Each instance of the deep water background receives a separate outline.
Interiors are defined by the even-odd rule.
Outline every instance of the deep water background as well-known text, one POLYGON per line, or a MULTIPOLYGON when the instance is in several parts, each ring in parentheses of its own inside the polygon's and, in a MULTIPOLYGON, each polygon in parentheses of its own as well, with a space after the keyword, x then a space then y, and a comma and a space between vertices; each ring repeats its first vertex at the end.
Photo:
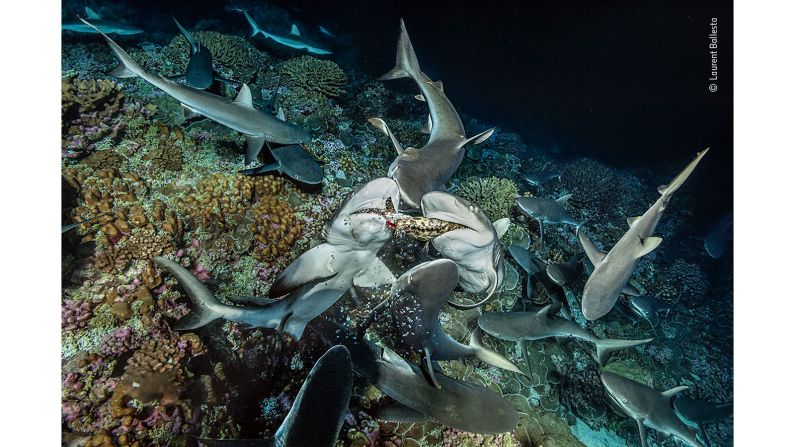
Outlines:
MULTIPOLYGON (((288 11, 292 17, 274 16, 276 23, 297 22, 306 35, 321 24, 338 35, 333 59, 358 68, 365 75, 377 77, 393 66, 399 18, 404 17, 423 70, 433 78, 443 80, 446 92, 460 112, 487 124, 520 133, 531 148, 552 152, 562 159, 586 155, 620 168, 630 169, 657 182, 666 182, 699 150, 709 146, 713 149, 686 186, 698 192, 693 218, 694 232, 703 232, 733 206, 732 156, 732 3, 723 1, 610 2, 450 1, 361 1, 276 0, 269 3, 288 11), (708 38, 710 17, 719 18, 719 88, 715 94, 708 91, 710 68, 708 38)), ((250 29, 241 15, 224 9, 233 4, 260 11, 269 8, 265 2, 180 1, 168 2, 145 0, 116 3, 116 9, 128 17, 118 17, 148 30, 143 39, 156 41, 170 39, 176 31, 169 17, 176 16, 190 29, 203 20, 201 27, 247 34, 250 29)), ((409 81, 391 83, 390 88, 414 88, 409 81)), ((258 45, 269 47, 258 37, 258 45)))

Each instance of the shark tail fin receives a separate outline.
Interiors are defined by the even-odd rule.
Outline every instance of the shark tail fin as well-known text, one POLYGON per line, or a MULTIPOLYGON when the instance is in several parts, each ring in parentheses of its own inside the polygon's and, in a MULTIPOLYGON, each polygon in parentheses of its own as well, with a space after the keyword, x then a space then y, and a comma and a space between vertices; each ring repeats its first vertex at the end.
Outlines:
POLYGON ((254 20, 248 13, 246 10, 241 10, 248 22, 252 28, 252 32, 251 37, 253 37, 260 33, 263 33, 254 20))
POLYGON ((158 256, 153 259, 158 265, 164 268, 172 274, 183 287, 193 304, 192 310, 186 315, 178 320, 174 326, 175 330, 188 330, 201 327, 219 318, 223 318, 223 309, 225 306, 219 302, 203 284, 185 268, 175 262, 163 257, 158 256))
POLYGON ((658 187, 658 192, 664 196, 668 196, 674 193, 687 179, 696 167, 704 155, 708 152, 709 148, 707 148, 702 151, 698 152, 696 156, 669 184, 658 187))
POLYGON ((381 80, 388 80, 409 77, 416 78, 421 72, 417 58, 405 27, 403 19, 400 20, 401 31, 397 47, 396 66, 390 71, 378 79, 381 80))
POLYGON ((188 41, 191 47, 193 52, 199 51, 199 47, 197 43, 193 37, 192 34, 187 31, 178 21, 174 16, 172 18, 180 31, 188 41))
POLYGON ((505 357, 497 352, 489 349, 483 345, 482 338, 482 331, 478 326, 471 334, 469 342, 469 346, 476 350, 475 354, 477 358, 483 362, 496 367, 521 374, 524 374, 518 367, 505 357))
POLYGON ((594 340, 597 352, 597 360, 600 366, 604 366, 612 353, 616 351, 632 347, 643 345, 653 341, 653 337, 648 339, 638 340, 628 340, 602 339, 594 340))
POLYGON ((128 53, 109 37, 95 26, 79 16, 79 18, 82 22, 93 29, 104 38, 112 50, 120 60, 125 70, 123 71, 114 68, 114 72, 118 70, 120 73, 124 73, 128 77, 137 76, 142 77, 146 72, 128 53))

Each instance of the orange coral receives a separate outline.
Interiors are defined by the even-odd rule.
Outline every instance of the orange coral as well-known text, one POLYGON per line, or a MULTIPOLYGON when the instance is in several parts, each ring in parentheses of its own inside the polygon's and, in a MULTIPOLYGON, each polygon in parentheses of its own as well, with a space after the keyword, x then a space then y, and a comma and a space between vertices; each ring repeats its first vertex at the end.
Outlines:
POLYGON ((255 258, 259 260, 274 260, 288 251, 301 233, 302 225, 296 221, 292 208, 284 201, 275 196, 265 196, 255 204, 252 210, 255 216, 255 222, 250 225, 254 238, 257 242, 254 253, 255 258))

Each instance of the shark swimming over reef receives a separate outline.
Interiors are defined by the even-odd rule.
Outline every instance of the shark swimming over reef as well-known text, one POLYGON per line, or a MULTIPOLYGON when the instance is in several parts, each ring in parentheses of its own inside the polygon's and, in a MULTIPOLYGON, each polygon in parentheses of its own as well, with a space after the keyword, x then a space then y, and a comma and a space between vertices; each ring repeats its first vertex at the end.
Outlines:
POLYGON ((668 316, 676 303, 670 304, 657 297, 644 295, 632 296, 627 299, 627 304, 631 311, 648 322, 654 327, 653 321, 663 312, 668 316))
POLYGON ((673 405, 674 411, 681 421, 687 425, 698 430, 708 445, 710 444, 708 434, 704 427, 705 424, 718 422, 733 415, 733 402, 717 403, 693 399, 683 394, 677 394, 673 400, 673 405))
POLYGON ((333 447, 336 443, 348 410, 353 382, 353 373, 350 353, 344 346, 338 345, 329 349, 315 364, 304 381, 289 412, 276 432, 272 439, 227 439, 223 440, 199 438, 202 443, 210 447, 250 446, 255 447, 305 447, 309 446, 326 447, 333 447))
POLYGON ((242 86, 235 100, 231 101, 224 97, 179 84, 162 76, 147 72, 123 49, 105 34, 85 20, 80 19, 88 26, 92 27, 104 37, 110 47, 122 63, 112 74, 119 78, 140 77, 180 102, 186 110, 192 114, 198 114, 246 135, 247 147, 245 154, 245 163, 248 164, 255 160, 263 145, 267 141, 282 144, 291 144, 309 141, 311 137, 308 132, 297 126, 260 111, 253 106, 251 91, 246 84, 242 86))
POLYGON ((578 237, 590 261, 596 267, 587 280, 582 297, 582 313, 588 320, 593 321, 607 314, 613 307, 619 295, 624 288, 638 259, 652 251, 661 243, 662 239, 652 235, 673 194, 687 179, 710 148, 701 151, 668 185, 659 186, 660 198, 641 216, 627 219, 629 226, 628 230, 608 253, 600 252, 588 237, 578 229, 578 237))
POLYGON ((203 326, 214 320, 221 318, 255 327, 275 328, 298 340, 302 337, 306 324, 330 308, 355 284, 362 287, 374 287, 394 283, 395 277, 377 256, 377 252, 392 235, 392 224, 378 213, 357 211, 384 208, 388 199, 398 200, 398 187, 391 179, 378 178, 364 185, 343 203, 336 215, 323 231, 326 242, 307 251, 290 264, 275 280, 269 291, 269 298, 288 296, 259 307, 237 307, 220 303, 202 283, 179 264, 162 257, 155 257, 155 262, 166 269, 177 278, 194 304, 192 311, 176 322, 175 329, 186 330, 203 326))
POLYGON ((100 33, 120 35, 134 35, 142 33, 143 30, 127 24, 108 19, 103 18, 89 7, 85 7, 85 14, 87 18, 93 22, 93 25, 88 25, 84 23, 78 22, 62 23, 62 30, 83 33, 100 33))
POLYGON ((398 153, 397 157, 389 167, 388 176, 396 181, 400 187, 402 200, 401 204, 409 208, 419 208, 422 197, 430 191, 446 191, 445 185, 459 167, 465 155, 464 146, 471 142, 478 144, 484 141, 492 135, 494 128, 489 129, 470 138, 466 138, 466 133, 459 116, 449 99, 445 95, 441 81, 433 81, 421 70, 404 24, 401 19, 401 31, 397 47, 396 67, 379 79, 385 80, 409 77, 415 81, 421 92, 421 98, 428 104, 430 111, 430 138, 423 148, 403 148, 381 118, 371 118, 369 122, 390 137, 398 153))
POLYGON ((543 246, 543 228, 544 224, 565 224, 579 227, 582 224, 572 216, 564 206, 567 201, 572 197, 571 193, 554 200, 534 197, 519 197, 517 202, 520 208, 524 213, 538 221, 539 225, 539 244, 543 246))
POLYGON ((632 340, 600 339, 573 322, 562 318, 554 318, 561 308, 561 303, 553 303, 546 306, 537 312, 497 312, 483 313, 478 319, 478 326, 489 334, 500 339, 512 341, 531 341, 554 337, 572 337, 593 343, 596 348, 596 358, 600 365, 604 365, 612 352, 649 343, 654 339, 632 340))
POLYGON ((295 144, 269 149, 276 162, 270 164, 239 171, 241 173, 247 175, 260 175, 275 171, 282 173, 295 180, 312 185, 321 183, 323 179, 323 169, 306 151, 301 145, 295 144))
POLYGON ((175 23, 190 45, 191 51, 189 60, 185 74, 185 79, 188 85, 196 89, 205 90, 211 86, 215 77, 213 69, 213 64, 212 55, 209 49, 194 39, 193 35, 189 32, 178 22, 176 18, 173 19, 175 23))
POLYGON ((530 185, 538 187, 543 187, 543 183, 544 184, 554 179, 560 180, 562 174, 558 171, 545 170, 537 172, 524 174, 523 177, 530 185))
POLYGON ((504 257, 495 225, 503 231, 508 230, 504 220, 493 224, 477 206, 464 199, 448 193, 439 191, 431 191, 423 196, 421 202, 422 213, 426 217, 454 223, 465 227, 452 230, 432 239, 431 244, 442 256, 455 262, 458 267, 459 284, 463 290, 472 293, 487 293, 483 301, 470 305, 463 305, 447 302, 458 309, 468 309, 482 305, 502 284, 504 277, 504 257))
POLYGON ((251 37, 261 34, 277 43, 290 48, 298 50, 304 50, 312 54, 323 55, 332 54, 332 51, 310 43, 303 38, 296 24, 292 24, 290 33, 286 35, 280 35, 262 30, 246 10, 238 9, 234 10, 242 13, 245 17, 252 29, 251 37))
POLYGON ((439 389, 441 384, 436 380, 432 362, 459 359, 473 356, 488 364, 518 373, 522 373, 514 364, 498 353, 485 348, 480 341, 480 330, 473 332, 469 346, 460 343, 444 332, 439 321, 439 314, 446 300, 458 283, 458 269, 455 263, 448 259, 439 259, 419 264, 407 271, 397 279, 391 290, 390 297, 371 311, 375 315, 387 309, 392 329, 401 335, 401 342, 413 351, 420 353, 422 360, 420 367, 428 382, 439 389))
POLYGON ((551 280, 560 286, 565 286, 577 280, 583 272, 584 269, 581 256, 575 256, 568 261, 559 263, 548 263, 546 267, 546 273, 551 280))
POLYGON ((610 398, 623 412, 636 421, 639 429, 642 447, 647 447, 646 427, 671 435, 694 447, 703 447, 696 437, 695 431, 680 420, 675 413, 671 400, 680 392, 686 390, 687 386, 677 387, 664 392, 660 392, 644 384, 632 380, 611 372, 603 371, 600 376, 607 394, 610 398))

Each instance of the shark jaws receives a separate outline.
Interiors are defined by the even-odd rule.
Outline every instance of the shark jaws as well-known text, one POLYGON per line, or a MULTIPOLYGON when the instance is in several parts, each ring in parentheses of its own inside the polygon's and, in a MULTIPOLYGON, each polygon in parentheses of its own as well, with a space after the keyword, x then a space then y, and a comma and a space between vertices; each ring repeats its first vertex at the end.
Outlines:
POLYGON ((104 37, 110 47, 123 64, 112 73, 115 77, 140 77, 180 102, 189 112, 203 116, 246 135, 247 139, 247 149, 245 155, 245 164, 255 161, 263 145, 267 141, 282 144, 294 144, 311 140, 311 136, 304 129, 257 110, 253 105, 251 92, 247 84, 242 86, 235 100, 231 101, 224 97, 186 86, 146 71, 124 50, 104 33, 85 20, 81 19, 87 26, 92 27, 104 37))
POLYGON ((600 376, 607 394, 610 398, 623 412, 636 421, 639 429, 642 447, 647 447, 646 432, 646 427, 671 435, 694 447, 703 447, 696 437, 694 430, 682 422, 675 413, 671 401, 679 392, 686 390, 686 386, 678 387, 662 392, 614 373, 603 371, 600 376))
POLYGON ((364 287, 374 287, 393 283, 395 279, 391 272, 377 257, 377 252, 392 235, 391 225, 382 215, 358 211, 368 209, 384 209, 388 199, 397 200, 399 192, 393 180, 380 178, 367 183, 344 203, 332 221, 324 228, 324 235, 327 242, 310 249, 294 261, 278 276, 269 291, 269 298, 288 296, 260 307, 237 307, 220 303, 203 284, 179 264, 162 257, 153 259, 177 278, 194 304, 193 310, 176 322, 175 329, 186 330, 200 327, 220 318, 256 327, 275 328, 298 340, 302 337, 306 324, 334 305, 353 284, 364 287))
POLYGON ((582 297, 582 313, 588 320, 593 321, 607 314, 613 307, 619 295, 626 284, 638 259, 652 251, 661 243, 662 239, 652 235, 673 194, 687 179, 707 152, 708 148, 699 153, 670 183, 659 187, 660 198, 641 216, 628 219, 629 229, 619 240, 613 248, 606 254, 598 250, 588 237, 578 229, 578 237, 589 259, 594 266, 594 270, 586 282, 582 297))
MULTIPOLYGON (((462 305, 447 301, 453 306, 460 309, 468 309, 483 305, 502 284, 504 277, 504 258, 499 239, 501 235, 497 233, 495 226, 478 207, 466 200, 448 193, 439 191, 432 191, 422 196, 421 207, 424 216, 458 224, 465 227, 447 232, 430 240, 433 246, 443 257, 453 260, 458 267, 459 284, 463 290, 472 293, 484 293, 488 294, 482 301, 471 305, 462 305)), ((496 225, 504 232, 507 228, 504 220, 496 225)))
POLYGON ((439 321, 439 314, 444 303, 458 283, 458 269, 455 263, 448 259, 438 259, 416 265, 398 278, 392 288, 390 297, 372 312, 377 312, 383 307, 388 307, 392 330, 401 335, 401 343, 413 351, 421 354, 421 369, 430 384, 438 388, 442 387, 436 379, 432 362, 459 359, 467 357, 476 357, 485 363, 514 372, 522 373, 515 365, 501 355, 484 347, 481 342, 479 329, 473 332, 468 346, 460 343, 444 332, 439 321))
POLYGON ((92 20, 93 25, 89 25, 80 22, 64 23, 61 25, 63 30, 82 33, 98 33, 121 35, 134 35, 142 33, 143 30, 123 23, 103 18, 98 14, 88 7, 85 7, 85 14, 88 19, 92 20))
POLYGON ((302 385, 290 410, 272 439, 231 439, 223 440, 200 438, 201 442, 210 447, 240 446, 263 447, 269 446, 290 447, 316 446, 321 447, 333 447, 336 443, 348 410, 353 382, 353 373, 350 353, 344 346, 338 345, 331 348, 316 362, 302 385))
POLYGON ((244 15, 252 29, 251 37, 261 34, 277 43, 290 48, 298 50, 304 50, 312 54, 323 55, 332 54, 332 51, 317 46, 308 42, 302 37, 297 25, 293 24, 289 35, 279 35, 262 30, 248 13, 246 10, 236 10, 244 15))
POLYGON ((446 191, 445 185, 459 167, 465 155, 464 146, 471 142, 478 144, 484 141, 492 135, 495 129, 489 129, 468 139, 462 123, 454 107, 444 93, 441 81, 433 81, 421 70, 404 24, 401 19, 401 31, 397 47, 396 67, 379 79, 385 80, 409 77, 415 81, 421 92, 420 98, 428 103, 430 111, 429 140, 423 148, 403 148, 381 118, 371 118, 369 122, 390 137, 398 153, 397 157, 389 167, 388 176, 397 182, 401 190, 402 204, 410 208, 419 208, 422 197, 430 191, 446 191))
POLYGON ((478 319, 478 326, 489 334, 497 338, 510 341, 531 341, 554 337, 570 337, 584 340, 593 343, 596 347, 596 358, 600 365, 604 365, 612 352, 649 343, 654 339, 634 340, 601 339, 585 330, 575 323, 566 319, 554 318, 562 306, 558 303, 554 303, 546 306, 537 312, 506 312, 484 313, 478 319))
POLYGON ((517 202, 520 208, 524 213, 538 221, 539 225, 539 244, 543 246, 543 228, 544 224, 562 224, 573 225, 578 227, 582 224, 571 216, 571 215, 564 207, 565 203, 571 198, 571 193, 555 200, 533 197, 522 197, 518 198, 517 202))

